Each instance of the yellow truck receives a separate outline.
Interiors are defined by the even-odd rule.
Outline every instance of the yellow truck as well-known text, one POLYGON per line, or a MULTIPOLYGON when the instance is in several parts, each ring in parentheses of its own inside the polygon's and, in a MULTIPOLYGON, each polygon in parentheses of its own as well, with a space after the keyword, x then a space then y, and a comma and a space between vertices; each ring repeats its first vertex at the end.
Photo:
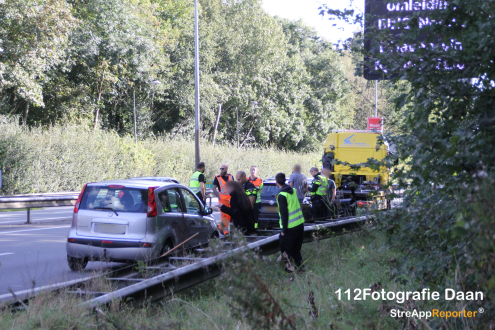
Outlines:
POLYGON ((379 144, 380 132, 372 131, 344 130, 346 131, 334 131, 326 138, 324 153, 322 161, 324 167, 329 168, 333 174, 337 189, 344 198, 353 198, 356 202, 356 206, 360 207, 375 203, 377 204, 379 209, 384 209, 388 207, 386 196, 386 192, 381 188, 390 182, 390 169, 382 166, 378 172, 368 167, 362 166, 357 170, 344 165, 331 164, 334 159, 342 162, 346 162, 353 165, 366 163, 371 158, 378 160, 385 158, 390 151, 386 144, 379 144))

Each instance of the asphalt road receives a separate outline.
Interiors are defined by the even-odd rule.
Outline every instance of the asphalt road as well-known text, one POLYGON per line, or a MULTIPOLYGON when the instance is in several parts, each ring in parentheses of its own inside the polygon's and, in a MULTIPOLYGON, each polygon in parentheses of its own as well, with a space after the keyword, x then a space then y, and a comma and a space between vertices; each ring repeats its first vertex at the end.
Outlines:
MULTIPOLYGON (((49 222, 54 221, 67 220, 72 218, 73 206, 64 207, 48 208, 38 210, 31 210, 30 215, 32 222, 49 222)), ((22 224, 27 221, 27 211, 13 211, 11 212, 0 212, 0 226, 5 225, 9 225, 22 224)))
MULTIPOLYGON (((73 207, 57 207, 31 211, 31 217, 33 224, 26 225, 26 211, 0 212, 0 301, 10 297, 9 288, 15 292, 76 279, 86 277, 95 273, 123 265, 117 263, 89 262, 85 272, 72 272, 67 265, 65 244, 71 221, 73 207)), ((215 219, 219 220, 219 213, 214 213, 215 219)))

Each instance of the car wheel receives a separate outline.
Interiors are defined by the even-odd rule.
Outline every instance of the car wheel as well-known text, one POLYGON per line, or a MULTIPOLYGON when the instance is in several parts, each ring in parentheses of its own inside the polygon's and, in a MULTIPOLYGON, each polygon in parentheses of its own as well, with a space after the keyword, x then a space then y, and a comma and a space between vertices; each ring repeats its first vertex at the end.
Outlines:
POLYGON ((173 248, 173 245, 170 239, 167 239, 164 244, 161 251, 160 256, 161 256, 169 251, 173 248))
POLYGON ((85 269, 87 265, 88 261, 88 259, 86 258, 77 258, 67 255, 67 259, 69 268, 73 271, 80 271, 85 269))

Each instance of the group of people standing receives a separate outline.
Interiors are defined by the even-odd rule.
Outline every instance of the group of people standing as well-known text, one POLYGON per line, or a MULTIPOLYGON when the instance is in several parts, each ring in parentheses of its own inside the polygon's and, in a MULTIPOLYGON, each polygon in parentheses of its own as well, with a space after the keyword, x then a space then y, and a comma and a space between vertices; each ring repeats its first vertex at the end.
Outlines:
POLYGON ((301 205, 303 205, 303 201, 308 191, 310 193, 312 208, 312 218, 317 219, 336 216, 336 210, 334 202, 336 197, 336 185, 330 170, 329 168, 322 168, 321 173, 316 166, 310 169, 310 173, 313 177, 312 184, 308 186, 307 177, 301 173, 301 166, 297 164, 294 166, 293 171, 289 178, 289 185, 297 190, 297 197, 301 205))
MULTIPOLYGON (((263 180, 258 177, 258 170, 257 166, 251 166, 249 178, 244 171, 237 171, 235 177, 228 173, 228 165, 224 164, 220 168, 220 174, 216 175, 213 184, 213 194, 218 198, 219 204, 216 206, 220 209, 221 215, 221 220, 218 226, 220 231, 225 235, 230 234, 230 224, 247 234, 251 234, 255 232, 258 226, 258 219, 261 207, 261 191, 263 188, 263 180)), ((190 182, 190 186, 204 204, 206 197, 204 170, 206 165, 202 162, 197 165, 197 170, 193 175, 190 182)))
MULTIPOLYGON (((310 172, 313 177, 313 183, 308 187, 307 177, 301 173, 301 165, 295 165, 287 183, 285 173, 278 173, 275 178, 279 192, 276 197, 279 214, 279 224, 282 230, 280 236, 281 255, 285 263, 285 270, 293 273, 296 269, 304 271, 301 249, 303 243, 304 225, 304 217, 302 209, 303 201, 309 190, 312 203, 313 219, 326 217, 333 204, 336 194, 336 188, 329 169, 322 169, 322 173, 315 167, 311 168, 310 172)), ((261 206, 261 192, 263 188, 263 180, 258 177, 258 166, 251 166, 249 176, 243 171, 238 171, 235 177, 228 173, 228 165, 224 164, 220 168, 220 172, 213 181, 213 192, 219 201, 218 207, 221 213, 221 220, 218 226, 220 231, 225 235, 230 234, 230 224, 248 235, 254 233, 258 227, 258 222, 261 206)), ((202 162, 197 165, 197 170, 193 175, 190 182, 190 187, 205 204, 206 195, 204 171, 206 165, 202 162)))

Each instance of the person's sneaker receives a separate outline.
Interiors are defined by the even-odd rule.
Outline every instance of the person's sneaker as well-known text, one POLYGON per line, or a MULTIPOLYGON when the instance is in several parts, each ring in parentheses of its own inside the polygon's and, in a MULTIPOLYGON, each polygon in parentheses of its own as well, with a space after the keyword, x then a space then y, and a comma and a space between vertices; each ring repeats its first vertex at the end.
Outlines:
POLYGON ((288 256, 285 251, 284 253, 283 253, 277 258, 276 262, 279 263, 283 260, 287 260, 288 256))
POLYGON ((286 263, 285 266, 285 271, 289 273, 291 273, 295 272, 295 267, 289 263, 286 263))

